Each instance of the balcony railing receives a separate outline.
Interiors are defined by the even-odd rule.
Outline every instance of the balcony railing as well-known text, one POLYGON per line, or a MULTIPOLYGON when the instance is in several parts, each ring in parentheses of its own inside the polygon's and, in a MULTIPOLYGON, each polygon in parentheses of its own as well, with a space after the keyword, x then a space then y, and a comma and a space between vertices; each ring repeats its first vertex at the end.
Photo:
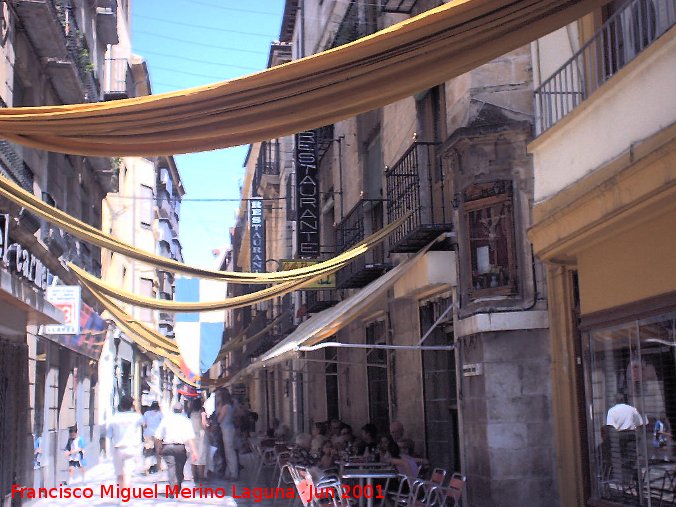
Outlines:
POLYGON ((381 0, 381 11, 388 13, 395 13, 410 14, 414 8, 418 0, 381 0))
POLYGON ((66 38, 66 46, 71 59, 74 62, 85 92, 85 102, 95 102, 99 100, 99 85, 94 75, 94 67, 91 57, 91 53, 86 43, 84 36, 77 23, 73 7, 59 8, 60 18, 64 26, 66 38))
POLYGON ((174 228, 176 228, 177 224, 175 208, 175 204, 168 192, 162 188, 158 188, 156 200, 160 217, 167 220, 170 225, 174 228))
POLYGON ((589 41, 558 70, 535 90, 535 107, 537 118, 536 126, 538 136, 550 128, 568 114, 658 38, 669 30, 676 21, 676 2, 672 0, 632 0, 621 9, 608 18, 601 28, 589 41))
POLYGON ((341 299, 338 290, 314 290, 312 291, 306 291, 306 306, 308 314, 317 313, 336 305, 341 299))
POLYGON ((412 215, 389 238, 390 252, 417 252, 441 233, 452 230, 450 203, 445 200, 447 182, 445 182, 440 159, 437 155, 437 143, 415 142, 393 166, 386 170, 387 208, 388 223, 392 223, 412 211, 412 215))
MULTIPOLYGON (((336 229, 336 254, 342 253, 366 237, 382 228, 384 223, 382 199, 361 199, 348 213, 336 229)), ((381 243, 357 258, 344 268, 336 273, 336 286, 341 289, 362 287, 386 272, 391 266, 385 262, 385 246, 381 243)))
POLYGON ((337 47, 354 41, 365 36, 375 32, 376 28, 375 23, 367 21, 366 16, 360 16, 359 9, 359 2, 353 0, 349 5, 332 41, 331 47, 337 47))
POLYGON ((331 147, 334 140, 334 125, 329 125, 317 129, 317 153, 318 163, 320 163, 328 151, 331 147))
POLYGON ((134 96, 132 85, 133 81, 129 64, 128 59, 124 58, 107 58, 105 62, 105 84, 103 92, 104 100, 114 100, 128 98, 134 96))
POLYGON ((280 147, 278 141, 266 141, 261 143, 261 147, 256 164, 252 183, 254 191, 260 190, 262 196, 265 192, 265 188, 269 185, 279 185, 280 163, 280 147))

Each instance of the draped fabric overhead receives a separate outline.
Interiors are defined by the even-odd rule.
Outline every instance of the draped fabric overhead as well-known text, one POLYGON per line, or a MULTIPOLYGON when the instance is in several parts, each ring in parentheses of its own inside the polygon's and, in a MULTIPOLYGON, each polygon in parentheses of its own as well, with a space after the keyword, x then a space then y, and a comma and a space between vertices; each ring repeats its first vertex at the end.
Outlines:
POLYGON ((67 266, 81 282, 87 282, 88 286, 109 297, 132 305, 156 310, 188 313, 239 308, 272 299, 300 289, 340 269, 344 264, 320 272, 317 276, 286 282, 245 295, 232 297, 217 301, 183 302, 167 300, 160 300, 153 298, 140 296, 120 289, 111 285, 79 268, 70 262, 67 266))
POLYGON ((575 20, 608 0, 455 0, 352 43, 237 79, 177 92, 92 104, 0 109, 0 135, 14 142, 42 149, 73 154, 100 156, 165 155, 209 150, 262 141, 330 124, 410 96, 466 72, 575 20))
POLYGON ((232 283, 265 284, 304 279, 326 273, 328 269, 338 269, 348 261, 362 255, 371 247, 379 243, 410 217, 409 213, 368 237, 345 252, 328 260, 309 266, 291 270, 268 273, 233 272, 208 270, 190 266, 168 258, 138 249, 93 227, 42 201, 31 193, 24 190, 0 174, 0 195, 84 241, 143 262, 160 269, 195 277, 214 278, 232 283))
POLYGON ((118 324, 130 334, 140 338, 144 342, 139 344, 152 352, 166 357, 178 355, 179 351, 176 343, 172 340, 149 328, 128 314, 105 295, 99 293, 85 281, 81 281, 82 286, 87 289, 102 306, 106 310, 108 311, 118 324))

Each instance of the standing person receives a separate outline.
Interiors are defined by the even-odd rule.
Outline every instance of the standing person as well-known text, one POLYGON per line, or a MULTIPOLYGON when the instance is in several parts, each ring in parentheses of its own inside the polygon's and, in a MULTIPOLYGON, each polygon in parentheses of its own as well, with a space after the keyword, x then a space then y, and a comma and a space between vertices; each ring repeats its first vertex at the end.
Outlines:
MULTIPOLYGON (((144 448, 153 451, 149 454, 154 454, 156 462, 153 470, 153 465, 147 466, 144 467, 147 473, 150 473, 158 471, 160 467, 160 457, 154 437, 157 429, 163 417, 159 405, 158 401, 153 401, 148 410, 143 414, 144 428, 144 448)), ((147 456, 144 460, 146 465, 148 462, 147 456)))
POLYGON ((184 477, 184 468, 187 460, 186 445, 190 448, 192 460, 197 461, 197 449, 195 443, 195 435, 191 422, 183 413, 183 404, 177 401, 172 408, 172 412, 163 418, 155 433, 160 453, 164 458, 167 465, 168 481, 171 486, 178 486, 178 490, 180 490, 184 477))
POLYGON ((194 483, 198 484, 206 479, 205 470, 208 458, 209 447, 207 431, 208 427, 208 422, 201 398, 195 398, 191 404, 190 420, 192 425, 195 436, 197 451, 197 459, 192 462, 193 479, 194 483))
POLYGON ((69 437, 66 445, 64 449, 66 457, 68 461, 68 467, 69 475, 68 484, 72 484, 75 468, 80 469, 82 476, 82 481, 84 484, 86 468, 85 470, 84 452, 86 445, 83 438, 78 436, 78 430, 76 425, 69 428, 69 437))
POLYGON ((111 440, 113 458, 113 462, 118 484, 122 487, 130 487, 130 480, 134 467, 134 460, 138 453, 141 437, 140 430, 143 424, 143 418, 139 413, 133 410, 134 400, 128 395, 123 395, 120 400, 117 413, 112 416, 108 425, 108 436, 111 440))
POLYGON ((232 397, 227 389, 223 389, 220 393, 221 400, 217 418, 221 429, 225 451, 226 467, 225 480, 237 480, 239 469, 237 454, 235 447, 235 428, 234 424, 235 406, 232 397))
POLYGON ((636 440, 637 439, 636 430, 646 423, 636 408, 626 402, 625 396, 621 393, 617 393, 615 401, 615 405, 610 408, 607 413, 606 424, 613 427, 615 431, 610 431, 611 450, 611 454, 614 458, 613 468, 617 471, 621 471, 623 481, 636 479, 635 470, 637 461, 636 440))

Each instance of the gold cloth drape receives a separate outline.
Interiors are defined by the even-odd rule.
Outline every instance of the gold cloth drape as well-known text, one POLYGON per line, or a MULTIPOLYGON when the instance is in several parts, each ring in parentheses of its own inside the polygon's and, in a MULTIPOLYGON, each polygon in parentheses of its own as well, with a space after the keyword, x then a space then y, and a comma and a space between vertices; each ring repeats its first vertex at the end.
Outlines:
POLYGON ((187 313, 240 308, 279 297, 304 287, 340 269, 343 265, 328 269, 309 279, 301 279, 283 283, 248 294, 228 298, 218 301, 183 302, 167 300, 160 300, 153 298, 140 296, 120 289, 90 274, 69 262, 68 267, 81 282, 87 282, 87 286, 109 297, 132 305, 156 310, 187 313))
POLYGON ((196 277, 212 278, 235 283, 260 284, 276 283, 308 278, 324 273, 329 269, 336 268, 366 252, 369 248, 379 243, 410 217, 410 213, 368 237, 345 252, 325 261, 309 266, 291 270, 267 273, 233 272, 209 270, 190 266, 165 257, 138 249, 87 224, 50 205, 46 204, 31 193, 24 190, 0 174, 0 194, 20 206, 82 240, 95 245, 146 263, 160 269, 196 277))
POLYGON ((73 154, 100 156, 163 155, 210 150, 272 139, 331 124, 410 96, 466 72, 576 20, 608 0, 455 0, 351 43, 237 79, 176 92, 91 104, 0 109, 0 135, 12 141, 36 148, 73 154))

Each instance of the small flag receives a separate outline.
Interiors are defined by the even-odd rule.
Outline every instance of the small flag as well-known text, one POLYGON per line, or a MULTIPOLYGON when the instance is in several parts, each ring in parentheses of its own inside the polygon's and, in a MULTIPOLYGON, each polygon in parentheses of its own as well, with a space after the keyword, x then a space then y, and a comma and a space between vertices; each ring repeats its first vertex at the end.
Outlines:
MULTIPOLYGON (((176 313, 175 331, 176 341, 185 366, 196 375, 200 376, 212 366, 217 356, 222 344, 225 322, 225 310, 191 313, 176 313)), ((175 281, 175 300, 181 302, 193 302, 222 300, 226 297, 227 284, 221 281, 186 277, 177 277, 175 281)))

